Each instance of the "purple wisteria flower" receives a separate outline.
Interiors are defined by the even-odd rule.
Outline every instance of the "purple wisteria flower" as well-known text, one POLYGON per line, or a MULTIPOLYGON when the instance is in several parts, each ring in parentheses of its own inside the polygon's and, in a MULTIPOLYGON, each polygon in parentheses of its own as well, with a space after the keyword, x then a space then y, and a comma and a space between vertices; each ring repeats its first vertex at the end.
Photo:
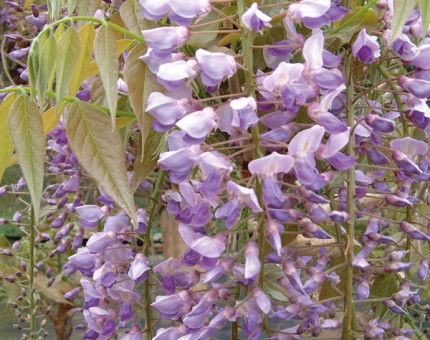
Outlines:
POLYGON ((198 66, 201 71, 200 75, 202 82, 206 87, 206 91, 210 93, 214 92, 217 90, 219 83, 230 77, 236 73, 237 69, 236 62, 233 56, 229 55, 219 52, 210 52, 203 49, 198 49, 196 52, 196 58, 198 66))
POLYGON ((189 38, 189 32, 188 28, 184 27, 161 27, 142 31, 142 34, 145 39, 146 45, 152 49, 150 53, 157 58, 162 58, 166 57, 176 50, 180 47, 184 46, 187 42, 189 38))
POLYGON ((253 3, 243 15, 241 19, 244 26, 248 29, 260 32, 266 27, 270 28, 272 26, 270 23, 271 17, 265 14, 258 9, 257 3, 253 3))
POLYGON ((358 35, 352 47, 352 52, 353 56, 357 58, 360 62, 371 64, 376 57, 377 59, 380 55, 380 46, 377 41, 377 36, 371 36, 366 33, 366 29, 362 29, 358 35))

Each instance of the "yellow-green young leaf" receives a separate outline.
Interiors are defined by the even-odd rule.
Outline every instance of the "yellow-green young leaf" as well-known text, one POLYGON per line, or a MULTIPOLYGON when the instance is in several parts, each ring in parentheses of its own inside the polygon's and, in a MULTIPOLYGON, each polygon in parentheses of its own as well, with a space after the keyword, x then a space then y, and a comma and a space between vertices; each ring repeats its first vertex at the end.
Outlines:
POLYGON ((139 143, 139 148, 137 156, 135 160, 134 167, 134 179, 133 190, 136 190, 140 183, 145 180, 148 175, 154 169, 157 164, 158 157, 157 153, 163 134, 155 131, 156 130, 151 130, 148 135, 144 142, 144 148, 142 148, 142 143, 139 143), (142 155, 142 151, 145 153, 142 155))
POLYGON ((27 95, 23 94, 18 97, 13 104, 9 116, 9 131, 21 169, 27 184, 28 189, 30 193, 35 216, 37 221, 39 215, 40 201, 42 196, 44 175, 45 136, 43 126, 42 119, 37 106, 27 95))
POLYGON ((428 0, 418 0, 419 7, 421 14, 423 29, 423 36, 425 36, 427 31, 429 27, 430 21, 430 1, 428 0))
POLYGON ((121 137, 117 129, 112 130, 109 118, 104 112, 96 108, 85 102, 74 102, 70 107, 66 125, 66 130, 68 138, 68 142, 73 152, 82 166, 95 180, 132 219, 136 226, 136 220, 134 198, 128 180, 125 163, 125 153, 121 137))
POLYGON ((80 54, 70 81, 69 92, 69 96, 74 97, 79 89, 79 87, 84 80, 84 76, 88 71, 92 55, 92 52, 95 35, 95 30, 93 24, 89 23, 82 27, 78 32, 81 44, 80 54))
POLYGON ((128 30, 137 35, 142 37, 141 29, 143 29, 140 24, 144 21, 141 11, 141 5, 134 0, 127 0, 120 6, 120 14, 121 18, 128 30))
POLYGON ((12 156, 14 148, 10 137, 8 123, 8 116, 12 105, 16 98, 17 94, 9 94, 4 100, 0 106, 0 182, 11 156, 12 156))
POLYGON ((112 129, 115 129, 115 120, 117 105, 117 86, 119 62, 118 63, 116 40, 114 35, 110 28, 106 25, 102 25, 99 29, 95 37, 94 48, 94 54, 96 62, 98 66, 105 91, 109 109, 110 109, 112 129))
POLYGON ((75 10, 78 3, 78 0, 67 0, 67 9, 68 15, 74 14, 73 13, 75 10))
POLYGON ((39 63, 40 67, 38 71, 37 80, 38 78, 37 86, 37 90, 38 102, 41 107, 44 101, 46 92, 51 90, 52 85, 54 72, 56 68, 57 44, 54 36, 52 35, 46 39, 41 46, 41 51, 39 55, 39 63))
MULTIPOLYGON (((95 13, 98 8, 100 8, 101 2, 101 0, 79 0, 76 8, 76 12, 78 16, 88 16, 92 17, 95 13)), ((78 21, 77 24, 78 29, 85 25, 85 21, 78 21)))
POLYGON ((60 39, 58 43, 59 47, 58 53, 56 75, 56 99, 57 107, 59 107, 68 88, 72 76, 74 72, 74 68, 79 58, 81 45, 79 35, 73 28, 69 28, 63 35, 60 39))
POLYGON ((393 0, 393 14, 391 22, 391 27, 392 33, 391 38, 391 42, 393 42, 397 36, 401 31, 409 16, 411 12, 416 6, 417 0, 393 0))
POLYGON ((138 58, 146 53, 146 45, 142 43, 135 46, 130 52, 126 60, 123 70, 123 77, 128 86, 130 103, 140 126, 142 136, 141 147, 144 148, 146 138, 151 130, 152 130, 153 117, 145 113, 148 97, 153 92, 164 92, 163 88, 157 81, 154 75, 147 69, 146 65, 138 58))
POLYGON ((62 0, 47 0, 46 2, 48 6, 48 10, 50 15, 50 18, 53 20, 57 20, 61 9, 62 4, 62 0))
POLYGON ((233 42, 240 39, 241 38, 241 34, 239 33, 230 33, 223 37, 217 44, 217 46, 224 46, 233 42))

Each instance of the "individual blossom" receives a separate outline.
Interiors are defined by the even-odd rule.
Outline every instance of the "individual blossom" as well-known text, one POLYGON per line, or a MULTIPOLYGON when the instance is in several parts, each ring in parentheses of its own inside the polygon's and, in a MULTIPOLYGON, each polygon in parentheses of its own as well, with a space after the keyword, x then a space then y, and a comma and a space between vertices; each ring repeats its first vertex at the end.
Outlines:
POLYGON ((154 117, 154 121, 153 128, 157 131, 161 132, 165 132, 169 130, 174 126, 176 122, 187 114, 192 107, 192 103, 189 99, 185 98, 178 100, 167 96, 159 92, 152 92, 148 98, 148 104, 145 112, 149 113, 150 115, 154 117))
POLYGON ((175 125, 185 132, 184 141, 189 144, 200 144, 204 141, 208 134, 215 126, 217 122, 218 118, 216 113, 212 107, 204 107, 201 111, 197 111, 189 114, 184 117, 177 122, 175 125))
POLYGON ((315 85, 316 89, 329 90, 333 90, 337 89, 346 82, 342 74, 337 69, 329 70, 324 67, 323 53, 324 41, 324 36, 322 32, 318 31, 309 37, 304 44, 302 51, 303 56, 305 60, 304 69, 304 76, 315 85))
POLYGON ((184 224, 179 224, 179 231, 184 241, 191 249, 205 257, 210 258, 219 258, 221 254, 225 249, 226 238, 221 232, 212 237, 207 236, 194 231, 189 227, 184 224))
POLYGON ((253 174, 256 174, 259 178, 263 179, 263 200, 269 207, 281 209, 285 203, 281 189, 277 181, 276 174, 287 173, 292 169, 294 162, 293 156, 279 154, 275 152, 267 156, 251 161, 248 166, 249 171, 253 174))
POLYGON ((232 100, 230 103, 230 106, 232 110, 232 114, 231 125, 232 126, 239 129, 244 133, 249 127, 254 127, 258 122, 258 117, 256 113, 257 105, 255 99, 252 97, 244 97, 232 100))
POLYGON ((162 85, 168 90, 176 90, 180 88, 186 84, 188 85, 197 75, 198 71, 198 67, 197 62, 193 59, 187 60, 189 61, 180 60, 169 63, 162 64, 159 68, 157 75, 157 81, 162 85))
POLYGON ((206 87, 206 91, 211 93, 216 91, 220 82, 224 81, 226 78, 230 77, 236 73, 237 69, 236 62, 233 56, 224 53, 218 52, 210 52, 203 49, 198 49, 195 54, 199 69, 202 71, 200 75, 202 82, 206 87))
POLYGON ((176 50, 180 47, 184 46, 187 42, 189 38, 189 32, 188 28, 184 27, 176 27, 171 26, 167 27, 160 27, 148 30, 141 31, 145 40, 145 44, 152 49, 150 53, 157 58, 162 58, 166 57, 176 50))
POLYGON ((353 56, 357 58, 360 62, 371 64, 376 57, 377 59, 380 55, 380 46, 377 41, 377 36, 371 36, 366 33, 366 29, 362 29, 358 35, 352 47, 352 52, 353 56))
POLYGON ((251 241, 249 241, 246 245, 244 257, 245 257, 245 270, 244 275, 245 279, 254 279, 259 273, 261 268, 261 264, 258 255, 259 253, 258 246, 255 242, 251 241))
POLYGON ((211 6, 209 0, 195 0, 191 1, 185 0, 168 0, 172 11, 169 15, 169 19, 174 23, 178 25, 185 26, 189 25, 195 17, 199 16, 201 17, 206 15, 211 11, 211 6))
POLYGON ((243 14, 241 19, 244 26, 248 29, 260 32, 265 28, 263 27, 273 27, 270 23, 271 19, 271 17, 265 14, 261 11, 258 8, 258 7, 257 3, 253 3, 249 9, 243 14))

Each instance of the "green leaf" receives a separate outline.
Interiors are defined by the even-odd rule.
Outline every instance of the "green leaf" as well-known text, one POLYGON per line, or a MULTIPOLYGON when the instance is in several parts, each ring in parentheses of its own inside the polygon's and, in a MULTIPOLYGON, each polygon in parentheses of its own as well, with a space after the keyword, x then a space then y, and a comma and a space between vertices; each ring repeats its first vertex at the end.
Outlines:
POLYGON ((67 3, 68 7, 67 8, 68 15, 74 14, 73 13, 75 10, 77 6, 78 2, 78 0, 68 0, 67 3))
POLYGON ((411 12, 416 6, 417 0, 393 0, 393 13, 391 23, 391 42, 393 42, 397 36, 401 31, 409 16, 411 12))
POLYGON ((38 38, 34 40, 31 46, 28 61, 28 71, 30 88, 31 98, 34 99, 37 94, 39 105, 42 106, 45 99, 46 91, 51 88, 55 67, 57 50, 56 38, 47 31, 38 37, 38 38))
POLYGON ((117 86, 119 62, 118 63, 116 40, 112 30, 106 25, 102 25, 99 29, 95 37, 94 48, 94 54, 96 62, 98 66, 105 91, 109 109, 111 116, 111 121, 112 129, 115 129, 115 121, 117 105, 117 86))
POLYGON ((117 129, 112 130, 109 118, 104 112, 96 108, 85 102, 74 102, 69 109, 69 113, 66 125, 66 130, 69 144, 73 152, 82 166, 94 179, 132 219, 137 226, 137 219, 135 213, 135 209, 134 198, 128 180, 125 163, 125 153, 121 137, 117 129))
POLYGON ((127 0, 120 6, 120 16, 127 29, 140 37, 143 37, 141 30, 145 28, 143 28, 143 17, 141 13, 141 5, 134 0, 127 0))
POLYGON ((150 172, 154 169, 157 164, 158 156, 157 151, 163 136, 163 134, 155 131, 156 130, 151 130, 148 135, 144 143, 144 147, 142 149, 142 143, 139 143, 139 148, 137 156, 134 165, 134 179, 133 190, 136 190, 140 183, 146 179, 150 172), (142 155, 142 150, 144 150, 143 158, 142 155))
POLYGON ((47 4, 49 13, 52 20, 57 20, 59 16, 60 11, 62 6, 62 0, 47 0, 46 2, 47 4))
MULTIPOLYGON (((125 63, 123 70, 123 77, 128 86, 130 103, 140 126, 142 138, 141 142, 142 149, 144 149, 145 141, 149 133, 152 129, 153 119, 150 115, 145 113, 145 109, 147 105, 147 99, 152 92, 164 92, 164 88, 158 83, 154 75, 147 69, 146 65, 138 58, 146 53, 146 45, 142 43, 135 46, 130 52, 125 63)), ((143 155, 146 153, 143 150, 143 155)))
POLYGON ((59 108, 65 94, 69 86, 70 81, 74 72, 74 68, 79 58, 80 54, 80 39, 78 33, 72 28, 70 28, 62 35, 58 43, 59 47, 58 53, 56 75, 56 98, 57 108, 59 108))
POLYGON ((425 36, 427 31, 429 27, 430 21, 430 1, 426 0, 418 0, 419 8, 421 12, 422 23, 423 27, 423 36, 425 36))
POLYGON ((85 79, 84 78, 85 74, 87 73, 90 66, 91 56, 92 58, 92 52, 95 35, 95 30, 93 24, 89 23, 82 27, 78 32, 81 44, 80 54, 70 81, 69 92, 69 96, 75 96, 81 84, 85 79))
MULTIPOLYGON (((76 10, 77 16, 88 16, 92 17, 95 13, 100 7, 101 5, 101 0, 79 0, 77 6, 76 10)), ((78 21, 76 26, 80 29, 85 23, 85 21, 78 21)))
POLYGON ((9 116, 9 131, 19 162, 23 174, 27 184, 28 189, 30 193, 33 207, 35 213, 36 221, 38 219, 43 188, 44 172, 45 138, 42 119, 37 106, 25 93, 16 99, 11 108, 11 113, 9 116))
POLYGON ((15 100, 17 95, 15 94, 9 94, 4 100, 0 106, 0 182, 10 159, 13 153, 14 148, 12 142, 9 132, 8 123, 8 118, 11 107, 15 100))
POLYGON ((43 43, 39 56, 39 62, 40 68, 38 71, 38 83, 37 87, 38 95, 38 102, 40 106, 42 106, 45 98, 46 91, 50 90, 52 86, 53 78, 56 66, 57 44, 54 36, 52 35, 43 43))

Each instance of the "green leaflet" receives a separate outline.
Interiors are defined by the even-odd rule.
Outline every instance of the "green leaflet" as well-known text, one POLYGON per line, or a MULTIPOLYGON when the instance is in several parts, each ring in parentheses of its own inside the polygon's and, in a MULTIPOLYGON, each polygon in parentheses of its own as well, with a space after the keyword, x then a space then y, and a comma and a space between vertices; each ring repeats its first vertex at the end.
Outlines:
POLYGON ((49 13, 52 20, 57 20, 59 16, 60 11, 63 3, 62 4, 62 0, 47 0, 46 2, 47 4, 49 13))
POLYGON ((81 45, 79 36, 77 32, 72 28, 70 28, 62 35, 58 43, 59 47, 58 53, 56 75, 56 95, 57 109, 59 107, 67 90, 68 90, 70 81, 74 72, 74 68, 79 58, 81 45))
POLYGON ((139 3, 133 0, 127 0, 120 6, 120 16, 126 27, 130 31, 138 36, 143 38, 141 30, 143 29, 143 17, 141 13, 141 7, 139 3))
POLYGON ((81 84, 84 80, 85 75, 88 70, 89 69, 92 55, 93 44, 95 36, 95 30, 93 24, 89 23, 80 29, 78 33, 80 38, 81 46, 79 58, 75 67, 75 71, 73 72, 71 80, 70 79, 69 94, 71 96, 75 96, 81 84))
POLYGON ((430 21, 430 1, 426 0, 418 0, 419 8, 421 12, 421 15, 423 27, 423 35, 424 37, 429 27, 430 21))
MULTIPOLYGON (((157 82, 155 77, 149 70, 148 71, 146 65, 138 58, 146 53, 146 45, 142 43, 137 45, 130 51, 123 69, 123 74, 124 80, 127 84, 129 89, 129 98, 131 105, 141 129, 142 141, 141 146, 144 148, 146 139, 149 133, 152 129, 153 118, 144 112, 147 105, 147 99, 152 92, 164 92, 164 88, 157 82)), ((143 150, 143 156, 147 153, 143 150)))
POLYGON ((391 28, 392 29, 391 42, 393 42, 396 37, 401 31, 411 12, 416 6, 417 0, 393 0, 393 12, 391 28))
POLYGON ((9 132, 25 179, 30 193, 36 220, 37 221, 39 216, 40 204, 43 189, 44 171, 45 137, 42 119, 37 105, 25 94, 18 97, 12 105, 9 117, 9 132))
POLYGON ((68 8, 67 6, 68 15, 74 14, 73 13, 75 10, 78 3, 78 0, 68 0, 67 3, 68 8))
POLYGON ((9 94, 4 100, 0 106, 0 182, 3 175, 14 149, 11 138, 9 133, 8 122, 8 118, 11 107, 15 100, 17 95, 15 94, 9 94))
POLYGON ((115 121, 117 106, 117 85, 119 64, 117 54, 116 39, 111 29, 106 25, 102 25, 99 29, 95 37, 94 46, 94 52, 95 60, 98 66, 105 91, 109 109, 111 116, 111 121, 112 129, 115 129, 115 121))
POLYGON ((42 106, 45 99, 45 95, 52 85, 56 62, 57 50, 57 44, 54 36, 48 30, 33 41, 29 54, 28 67, 29 81, 32 100, 37 96, 39 105, 42 106))
POLYGON ((137 221, 135 210, 134 198, 128 180, 125 163, 125 153, 121 137, 117 129, 112 130, 109 117, 102 111, 85 102, 74 102, 70 107, 66 126, 66 130, 69 144, 73 152, 82 166, 94 179, 131 218, 137 226, 137 221))
POLYGON ((134 165, 134 179, 133 190, 136 190, 140 183, 146 179, 150 172, 154 169, 157 164, 158 157, 157 153, 163 134, 155 131, 156 130, 151 130, 148 135, 144 142, 143 149, 142 146, 143 143, 139 143, 139 149, 134 165), (142 149, 144 150, 144 154, 142 156, 142 149))

